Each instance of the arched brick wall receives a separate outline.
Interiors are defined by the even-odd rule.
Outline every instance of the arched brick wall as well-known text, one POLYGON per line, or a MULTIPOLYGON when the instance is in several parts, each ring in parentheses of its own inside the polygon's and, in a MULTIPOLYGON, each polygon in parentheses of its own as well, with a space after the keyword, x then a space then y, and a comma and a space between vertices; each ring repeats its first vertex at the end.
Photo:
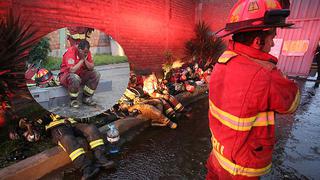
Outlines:
POLYGON ((49 0, 1 0, 0 5, 1 5, 0 12, 2 14, 6 13, 8 8, 12 8, 15 13, 20 13, 25 21, 32 22, 34 27, 39 28, 38 37, 42 36, 57 29, 68 26, 86 26, 98 29, 112 36, 123 48, 129 60, 136 69, 147 68, 155 69, 160 67, 164 60, 164 52, 168 50, 181 57, 183 54, 185 41, 192 38, 195 19, 195 7, 196 1, 190 0, 160 0, 156 1, 150 0, 97 0, 93 1, 89 0, 61 0, 57 1, 49 0))

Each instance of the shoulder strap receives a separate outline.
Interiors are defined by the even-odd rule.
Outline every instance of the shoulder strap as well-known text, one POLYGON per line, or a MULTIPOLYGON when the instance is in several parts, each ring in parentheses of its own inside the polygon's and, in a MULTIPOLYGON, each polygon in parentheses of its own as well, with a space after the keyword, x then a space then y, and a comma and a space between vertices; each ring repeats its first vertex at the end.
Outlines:
POLYGON ((226 63, 232 58, 238 55, 238 54, 232 51, 228 50, 226 51, 222 54, 218 60, 218 63, 226 63))

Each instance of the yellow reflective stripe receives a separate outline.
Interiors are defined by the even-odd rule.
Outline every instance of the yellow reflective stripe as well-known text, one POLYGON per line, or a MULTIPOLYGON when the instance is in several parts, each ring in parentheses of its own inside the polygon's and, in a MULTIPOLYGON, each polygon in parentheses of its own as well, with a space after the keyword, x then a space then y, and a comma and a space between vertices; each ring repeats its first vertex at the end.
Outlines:
POLYGON ((275 115, 274 117, 274 112, 272 111, 268 111, 270 112, 263 112, 258 114, 257 117, 256 121, 253 124, 253 126, 263 126, 274 125, 275 121, 274 120, 275 115))
POLYGON ((78 97, 79 93, 80 92, 74 93, 69 92, 69 95, 72 97, 78 97))
POLYGON ((46 126, 45 127, 46 130, 48 130, 48 129, 58 125, 61 124, 65 123, 64 119, 62 120, 56 120, 51 122, 46 126))
POLYGON ((77 123, 77 121, 76 121, 72 118, 68 118, 68 121, 72 124, 77 123))
POLYGON ((85 92, 91 95, 94 94, 94 90, 85 85, 83 89, 85 92))
POLYGON ((70 33, 70 36, 74 39, 85 39, 86 38, 85 34, 75 34, 71 35, 70 33))
POLYGON ((234 120, 232 121, 243 122, 253 122, 255 120, 256 116, 247 118, 240 118, 231 114, 228 113, 222 110, 215 106, 213 102, 210 99, 210 108, 211 108, 216 111, 218 112, 216 113, 218 113, 229 118, 230 119, 234 120))
POLYGON ((246 131, 250 130, 253 126, 263 126, 274 125, 274 113, 273 111, 267 112, 263 112, 259 113, 255 116, 247 118, 240 118, 224 111, 215 106, 211 100, 209 102, 209 107, 211 115, 213 116, 217 119, 223 124, 227 126, 232 129, 240 131, 246 131))
POLYGON ((301 97, 300 92, 299 88, 296 94, 295 98, 291 106, 287 112, 285 113, 293 113, 297 108, 300 103, 301 97))
POLYGON ((168 114, 174 111, 172 108, 168 108, 165 112, 167 114, 168 114))
POLYGON ((66 150, 62 144, 61 145, 60 141, 58 141, 58 145, 66 152, 66 150))
POLYGON ((130 99, 132 100, 135 99, 136 96, 135 93, 134 93, 128 89, 126 89, 124 95, 130 99))
POLYGON ((230 59, 238 54, 232 51, 226 51, 219 57, 218 62, 221 63, 225 63, 229 61, 229 59, 230 59))
POLYGON ((92 141, 89 143, 91 148, 92 149, 98 146, 103 145, 104 145, 103 139, 100 139, 92 141))
POLYGON ((76 158, 85 153, 84 149, 83 148, 79 148, 77 149, 70 154, 69 156, 72 161, 74 161, 76 158))
POLYGON ((270 172, 272 163, 263 168, 258 168, 260 169, 242 167, 242 166, 235 164, 226 158, 221 155, 217 150, 213 149, 214 154, 218 161, 221 166, 232 175, 241 175, 250 177, 261 176, 270 172))
POLYGON ((181 108, 182 106, 182 104, 180 103, 176 105, 174 109, 177 110, 181 108))
POLYGON ((59 115, 51 114, 50 113, 50 118, 54 121, 58 120, 60 117, 59 115))

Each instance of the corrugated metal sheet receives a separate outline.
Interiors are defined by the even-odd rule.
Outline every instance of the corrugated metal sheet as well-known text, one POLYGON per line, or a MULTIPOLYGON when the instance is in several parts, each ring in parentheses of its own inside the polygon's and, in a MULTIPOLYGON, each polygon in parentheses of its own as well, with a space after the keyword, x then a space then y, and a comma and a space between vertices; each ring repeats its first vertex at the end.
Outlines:
POLYGON ((283 39, 284 41, 293 40, 309 40, 309 47, 304 56, 285 56, 282 54, 280 54, 278 66, 283 72, 289 75, 296 76, 307 76, 312 63, 313 58, 316 47, 320 38, 320 0, 292 0, 290 10, 291 8, 291 14, 287 21, 295 23, 298 28, 296 29, 279 29, 277 33, 278 34, 276 38, 283 39))

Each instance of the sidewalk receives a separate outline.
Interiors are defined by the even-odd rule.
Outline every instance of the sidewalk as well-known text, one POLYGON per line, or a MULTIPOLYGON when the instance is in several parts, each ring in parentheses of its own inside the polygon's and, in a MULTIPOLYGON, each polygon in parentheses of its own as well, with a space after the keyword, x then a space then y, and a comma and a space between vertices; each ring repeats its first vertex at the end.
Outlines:
MULTIPOLYGON (((110 91, 99 92, 94 94, 93 99, 97 102, 97 106, 93 106, 81 105, 79 109, 70 108, 68 103, 53 108, 47 109, 50 111, 63 116, 82 118, 91 117, 99 114, 112 107, 123 94, 127 86, 129 78, 129 73, 130 71, 128 63, 121 63, 117 64, 104 65, 95 67, 96 70, 100 72, 101 75, 100 82, 105 81, 112 81, 112 86, 110 91)), ((60 72, 58 71, 53 71, 53 74, 56 75, 60 72)), ((79 101, 81 102, 80 96, 79 101)), ((98 87, 99 89, 99 84, 98 87)))

